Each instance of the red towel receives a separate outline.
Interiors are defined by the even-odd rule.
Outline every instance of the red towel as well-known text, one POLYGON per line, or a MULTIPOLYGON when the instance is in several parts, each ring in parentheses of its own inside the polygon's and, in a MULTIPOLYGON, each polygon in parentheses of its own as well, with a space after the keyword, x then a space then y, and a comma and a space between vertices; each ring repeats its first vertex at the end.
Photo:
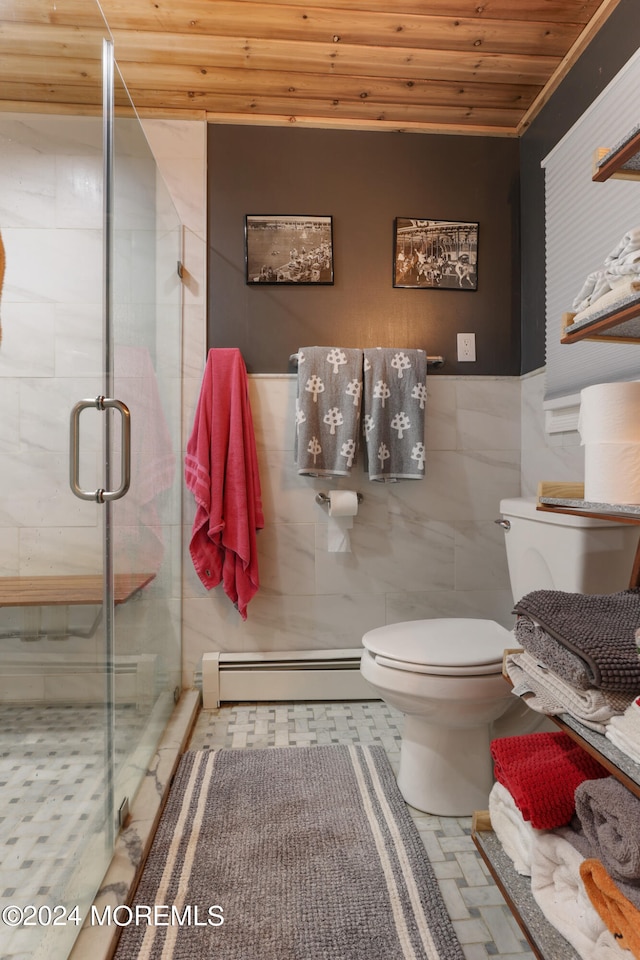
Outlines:
POLYGON ((222 582, 226 593, 236 606, 243 620, 247 617, 247 605, 259 587, 256 531, 264 526, 258 465, 246 370, 240 351, 235 347, 209 350, 191 437, 188 441, 185 460, 185 479, 196 500, 197 508, 192 530, 190 552, 194 566, 204 586, 209 590, 222 582))
POLYGON ((554 829, 569 823, 575 812, 575 790, 584 780, 601 778, 609 775, 607 770, 563 731, 538 733, 503 738, 492 741, 490 750, 494 760, 494 771, 496 779, 508 789, 524 819, 537 829, 554 829))

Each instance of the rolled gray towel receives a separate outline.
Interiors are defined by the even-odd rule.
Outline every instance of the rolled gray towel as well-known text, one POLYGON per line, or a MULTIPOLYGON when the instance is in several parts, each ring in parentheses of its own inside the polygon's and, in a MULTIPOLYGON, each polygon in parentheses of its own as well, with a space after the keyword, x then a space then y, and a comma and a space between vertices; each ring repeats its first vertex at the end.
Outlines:
POLYGON ((575 790, 576 814, 595 857, 599 859, 615 881, 622 881, 640 888, 640 799, 614 777, 606 777, 595 780, 585 780, 575 790))

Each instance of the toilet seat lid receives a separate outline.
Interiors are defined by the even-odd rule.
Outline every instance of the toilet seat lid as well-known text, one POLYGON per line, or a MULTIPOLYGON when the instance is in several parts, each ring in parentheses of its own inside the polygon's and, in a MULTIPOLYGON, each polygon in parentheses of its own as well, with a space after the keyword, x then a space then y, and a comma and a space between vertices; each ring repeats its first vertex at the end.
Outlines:
POLYGON ((496 622, 487 620, 456 618, 444 618, 410 621, 383 626, 367 632, 363 638, 363 645, 381 665, 418 673, 441 675, 484 675, 501 671, 504 650, 514 645, 512 634, 496 622))

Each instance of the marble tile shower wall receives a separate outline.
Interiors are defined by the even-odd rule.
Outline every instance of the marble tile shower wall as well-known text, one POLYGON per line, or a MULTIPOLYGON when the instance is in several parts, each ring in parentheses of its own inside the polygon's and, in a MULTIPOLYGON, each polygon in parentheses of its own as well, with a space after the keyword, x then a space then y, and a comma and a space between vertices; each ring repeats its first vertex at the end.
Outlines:
MULTIPOLYGON (((0 576, 31 576, 98 572, 102 565, 101 508, 73 497, 69 488, 69 413, 77 400, 102 393, 102 119, 4 113, 0 118, 0 220, 7 261, 1 304, 3 333, 0 367, 0 576)), ((175 366, 176 341, 165 342, 164 330, 178 326, 162 322, 166 309, 176 311, 177 294, 158 296, 154 259, 164 256, 175 276, 175 242, 170 246, 160 228, 172 223, 172 215, 134 126, 119 132, 119 200, 115 247, 116 269, 115 303, 135 303, 137 324, 142 316, 155 336, 155 359, 164 385, 175 366)), ((73 696, 48 669, 62 658, 100 664, 103 654, 97 639, 70 638, 61 646, 42 639, 26 644, 16 637, 3 640, 2 700, 47 700, 73 696), (8 658, 19 667, 25 657, 32 667, 28 676, 8 676, 8 658)), ((88 411, 82 414, 80 476, 88 486, 103 473, 98 467, 99 414, 88 411)), ((29 611, 4 608, 0 632, 23 631, 29 611)), ((179 434, 180 382, 174 375, 166 416, 173 417, 172 434, 179 434)), ((66 607, 42 610, 43 622, 48 629, 67 629, 66 607)), ((88 629, 95 615, 94 609, 76 608, 67 615, 77 628, 88 629)), ((176 503, 166 537, 181 537, 180 511, 176 503)), ((175 573, 171 596, 180 596, 180 575, 175 573)), ((103 678, 95 677, 96 695, 102 694, 103 678)), ((129 317, 118 315, 121 331, 129 317)))
MULTIPOLYGON (((261 589, 249 606, 247 622, 243 622, 219 587, 206 596, 186 553, 183 610, 184 684, 191 684, 204 651, 292 650, 357 647, 365 630, 402 619, 445 616, 494 618, 509 628, 513 622, 503 534, 495 523, 501 498, 520 495, 521 418, 519 378, 428 377, 426 480, 385 485, 370 482, 360 467, 350 479, 332 483, 298 476, 293 458, 295 385, 294 376, 250 376, 251 398, 259 457, 266 523, 258 538, 261 589), (351 532, 352 553, 327 552, 327 510, 315 502, 316 493, 333 487, 359 490, 364 496, 351 532)), ((185 495, 185 537, 193 514, 193 497, 185 495)))

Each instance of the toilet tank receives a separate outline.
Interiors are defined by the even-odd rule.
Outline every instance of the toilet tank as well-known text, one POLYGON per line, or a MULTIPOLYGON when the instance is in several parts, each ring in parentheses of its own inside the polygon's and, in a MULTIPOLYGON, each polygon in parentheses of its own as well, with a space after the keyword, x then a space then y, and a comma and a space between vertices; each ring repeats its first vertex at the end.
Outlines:
POLYGON ((505 528, 505 539, 510 580, 514 603, 533 590, 550 589, 591 594, 598 593, 609 593, 628 588, 632 571, 640 530, 639 526, 536 509, 536 497, 507 499, 500 501, 500 511, 504 520, 509 521, 509 529, 505 528))

